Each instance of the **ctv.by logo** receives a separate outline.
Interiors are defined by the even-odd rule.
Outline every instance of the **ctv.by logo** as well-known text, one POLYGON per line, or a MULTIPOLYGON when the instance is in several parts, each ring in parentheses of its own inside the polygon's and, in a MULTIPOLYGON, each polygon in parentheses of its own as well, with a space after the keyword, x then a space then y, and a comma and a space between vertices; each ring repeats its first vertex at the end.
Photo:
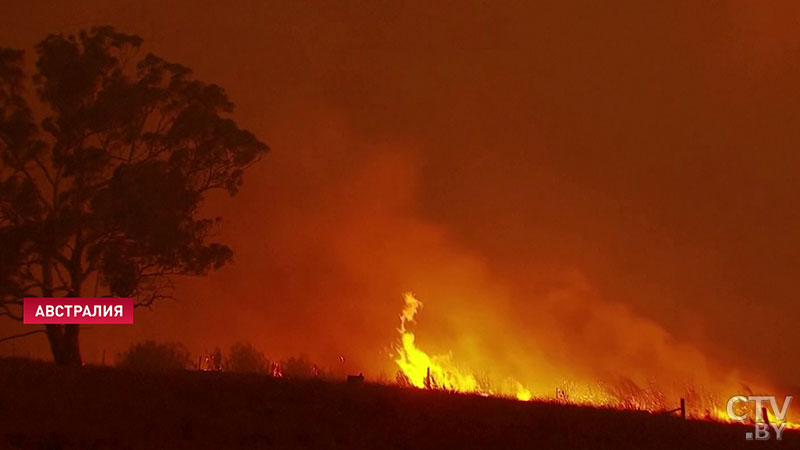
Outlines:
POLYGON ((738 395, 730 398, 727 404, 727 413, 730 419, 736 421, 743 422, 747 421, 748 413, 738 414, 735 410, 736 404, 742 402, 744 403, 751 402, 755 403, 755 431, 746 433, 746 440, 769 440, 771 435, 769 428, 771 426, 775 432, 776 440, 781 440, 784 431, 786 427, 786 416, 792 400, 792 396, 785 397, 782 407, 779 411, 776 396, 744 396, 738 395), (767 401, 769 402, 777 423, 770 423, 766 413, 766 408, 761 405, 767 401))

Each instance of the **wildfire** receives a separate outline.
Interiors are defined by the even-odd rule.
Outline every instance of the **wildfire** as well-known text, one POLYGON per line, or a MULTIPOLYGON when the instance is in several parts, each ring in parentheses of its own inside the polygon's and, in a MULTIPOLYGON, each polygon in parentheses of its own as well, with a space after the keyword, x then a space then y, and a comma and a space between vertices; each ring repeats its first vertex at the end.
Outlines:
MULTIPOLYGON (((505 383, 493 385, 454 363, 452 354, 430 355, 415 345, 415 334, 409 329, 423 305, 412 293, 403 294, 405 305, 400 315, 399 341, 395 346, 395 360, 405 381, 416 388, 441 390, 482 395, 515 398, 521 401, 537 400, 625 409, 635 409, 654 413, 676 411, 663 391, 655 386, 641 388, 629 381, 615 386, 601 384, 582 384, 565 381, 549 395, 542 395, 541 385, 534 395, 529 387, 512 378, 507 378, 505 383)), ((688 397, 693 405, 684 412, 688 418, 734 423, 728 416, 724 406, 730 395, 713 395, 689 385, 676 397, 688 397)), ((800 423, 786 421, 786 428, 800 429, 800 423)), ((776 423, 776 417, 767 409, 769 423, 776 423)), ((717 393, 725 393, 726 389, 718 389, 717 393)))
POLYGON ((413 322, 418 311, 424 305, 410 293, 404 294, 405 305, 400 316, 401 324, 399 329, 400 335, 400 344, 395 348, 397 355, 395 361, 411 385, 420 388, 433 388, 456 392, 473 393, 485 395, 498 395, 513 396, 520 400, 526 401, 532 398, 531 392, 522 384, 515 380, 511 380, 511 384, 515 387, 515 392, 496 392, 485 383, 479 383, 473 374, 462 371, 453 363, 451 354, 430 356, 416 346, 414 333, 408 329, 407 325, 413 322))

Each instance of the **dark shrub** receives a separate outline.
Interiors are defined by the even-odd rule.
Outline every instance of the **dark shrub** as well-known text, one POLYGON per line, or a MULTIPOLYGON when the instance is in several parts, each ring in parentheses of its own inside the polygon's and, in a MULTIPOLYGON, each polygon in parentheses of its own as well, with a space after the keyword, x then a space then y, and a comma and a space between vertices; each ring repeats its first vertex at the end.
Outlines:
POLYGON ((225 369, 232 372, 251 373, 267 373, 268 362, 263 353, 259 352, 252 344, 239 342, 233 345, 229 351, 228 357, 225 363, 225 369))
POLYGON ((164 371, 185 369, 189 367, 191 363, 189 352, 181 344, 175 343, 157 343, 151 340, 133 344, 127 351, 120 355, 117 364, 118 367, 123 368, 150 371, 164 371))

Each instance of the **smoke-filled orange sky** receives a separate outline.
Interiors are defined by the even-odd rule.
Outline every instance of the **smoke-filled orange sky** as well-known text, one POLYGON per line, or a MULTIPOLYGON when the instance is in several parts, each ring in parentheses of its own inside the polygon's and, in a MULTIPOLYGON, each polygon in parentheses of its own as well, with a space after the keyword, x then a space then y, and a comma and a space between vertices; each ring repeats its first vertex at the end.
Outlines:
MULTIPOLYGON (((28 50, 48 33, 108 24, 144 38, 146 50, 194 69, 196 78, 223 86, 237 106, 234 118, 273 148, 247 175, 239 196, 208 198, 207 213, 226 217, 221 237, 235 249, 235 263, 203 279, 182 279, 174 301, 136 312, 136 325, 96 327, 82 334, 83 357, 90 363, 121 351, 133 340, 180 341, 196 353, 249 340, 274 358, 304 353, 325 366, 344 354, 351 371, 394 373, 389 351, 396 340, 403 292, 413 291, 425 305, 418 317, 416 342, 424 348, 522 379, 624 375, 635 380, 711 373, 726 376, 735 370, 790 387, 800 379, 800 318, 796 284, 800 276, 800 177, 800 6, 797 2, 697 1, 539 2, 377 2, 7 1, 0 4, 0 44, 28 50)), ((48 355, 42 335, 15 342, 17 354, 48 355)), ((0 328, 11 332, 22 328, 5 321, 0 328)))

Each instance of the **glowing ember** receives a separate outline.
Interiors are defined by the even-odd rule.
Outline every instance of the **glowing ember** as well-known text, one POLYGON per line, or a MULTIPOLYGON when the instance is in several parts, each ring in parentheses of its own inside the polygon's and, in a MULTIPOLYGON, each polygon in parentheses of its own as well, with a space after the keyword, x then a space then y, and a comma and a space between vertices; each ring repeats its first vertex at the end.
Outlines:
POLYGON ((532 398, 531 392, 520 383, 517 383, 517 387, 515 395, 518 400, 525 401, 531 400, 532 398))

